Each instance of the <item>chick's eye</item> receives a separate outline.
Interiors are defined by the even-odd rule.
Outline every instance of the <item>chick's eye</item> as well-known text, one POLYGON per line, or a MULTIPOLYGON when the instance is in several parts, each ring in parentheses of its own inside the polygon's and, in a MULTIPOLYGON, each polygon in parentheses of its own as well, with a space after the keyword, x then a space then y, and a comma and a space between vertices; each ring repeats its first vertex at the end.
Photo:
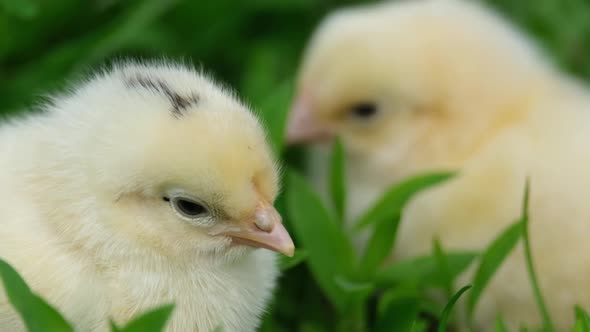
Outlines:
POLYGON ((368 119, 376 115, 377 111, 377 107, 374 103, 370 103, 366 102, 365 103, 361 103, 354 105, 351 109, 352 115, 357 118, 366 119, 368 119))
POLYGON ((191 199, 180 197, 171 199, 171 201, 173 206, 177 212, 184 216, 189 218, 193 218, 205 215, 207 213, 207 209, 201 204, 191 199))

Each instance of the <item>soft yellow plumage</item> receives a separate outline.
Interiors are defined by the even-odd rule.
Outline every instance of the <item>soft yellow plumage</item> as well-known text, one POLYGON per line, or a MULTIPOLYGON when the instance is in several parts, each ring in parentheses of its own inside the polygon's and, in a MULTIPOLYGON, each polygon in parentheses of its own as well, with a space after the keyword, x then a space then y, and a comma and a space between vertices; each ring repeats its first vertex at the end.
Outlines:
MULTIPOLYGON (((169 303, 176 303, 168 331, 209 331, 220 325, 226 331, 255 331, 263 309, 271 294, 278 273, 273 252, 249 247, 264 247, 292 255, 293 244, 272 204, 278 191, 277 169, 259 122, 229 91, 218 87, 208 77, 182 65, 161 64, 123 64, 76 85, 71 92, 56 97, 38 113, 13 120, 0 127, 0 198, 0 257, 16 267, 33 289, 56 306, 79 331, 106 331, 109 317, 121 324, 147 309, 169 303)), ((19 331, 25 328, 0 289, 0 331, 19 331)))
MULTIPOLYGON (((530 176, 532 189, 530 232, 535 263, 541 285, 559 332, 571 327, 575 303, 590 310, 590 205, 585 202, 590 193, 590 95, 582 85, 554 68, 528 40, 490 10, 466 1, 424 0, 380 4, 341 10, 326 19, 315 34, 305 54, 299 78, 298 95, 290 119, 288 135, 291 142, 303 142, 335 134, 342 138, 348 154, 349 217, 354 218, 388 187, 407 176, 430 170, 460 170, 458 177, 417 197, 405 209, 393 257, 404 258, 430 252, 433 238, 438 237, 446 249, 482 249, 518 217, 526 177, 530 176)), ((532 297, 521 248, 517 248, 493 279, 476 311, 476 331, 491 330, 497 314, 502 314, 511 330, 519 328, 521 322, 529 325, 540 324, 540 319, 532 297)), ((462 279, 463 284, 470 280, 467 273, 462 279)))

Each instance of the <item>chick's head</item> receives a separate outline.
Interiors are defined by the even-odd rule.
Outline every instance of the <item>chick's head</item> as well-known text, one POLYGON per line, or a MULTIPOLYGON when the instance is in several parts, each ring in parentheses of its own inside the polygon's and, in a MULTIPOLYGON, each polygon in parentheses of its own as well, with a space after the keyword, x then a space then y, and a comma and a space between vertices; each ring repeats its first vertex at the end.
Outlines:
POLYGON ((535 94, 546 80, 549 70, 535 48, 496 15, 478 5, 464 1, 442 0, 393 2, 342 9, 328 16, 320 25, 307 47, 299 73, 296 97, 290 116, 286 138, 291 144, 319 140, 336 135, 340 136, 351 155, 366 157, 384 155, 379 151, 386 150, 386 157, 396 162, 434 164, 442 159, 460 161, 486 136, 523 115, 518 113, 535 94))
POLYGON ((80 162, 82 175, 99 204, 100 215, 95 222, 100 224, 107 236, 121 237, 139 246, 174 254, 193 253, 207 255, 228 254, 238 256, 253 247, 260 247, 291 255, 294 249, 293 243, 273 205, 279 189, 277 168, 262 127, 251 111, 239 102, 231 92, 216 85, 204 75, 181 66, 164 64, 156 65, 124 64, 97 76, 58 105, 57 109, 70 119, 69 123, 79 135, 79 142, 74 143, 77 148, 86 152, 80 162))

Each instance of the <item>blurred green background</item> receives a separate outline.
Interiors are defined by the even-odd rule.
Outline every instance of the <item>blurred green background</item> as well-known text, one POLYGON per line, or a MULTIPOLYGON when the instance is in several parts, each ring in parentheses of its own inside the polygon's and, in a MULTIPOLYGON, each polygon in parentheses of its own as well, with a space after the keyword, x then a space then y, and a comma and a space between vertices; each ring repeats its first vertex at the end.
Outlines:
MULTIPOLYGON (((0 0, 0 115, 27 109, 40 101, 42 96, 63 88, 69 79, 119 58, 165 58, 179 60, 201 66, 220 80, 234 87, 247 103, 260 110, 268 125, 277 149, 290 164, 297 164, 304 155, 280 149, 284 118, 289 106, 293 80, 302 51, 315 26, 329 11, 360 1, 310 0, 192 1, 170 0, 125 1, 111 0, 78 1, 72 0, 0 0)), ((590 80, 590 0, 491 0, 486 2, 504 14, 538 41, 559 66, 585 80, 590 80)), ((288 270, 281 279, 277 295, 265 317, 262 331, 333 331, 336 327, 348 329, 309 273, 307 265, 301 264, 288 270)), ((284 197, 277 204, 284 210, 284 197)))
MULTIPOLYGON (((220 79, 235 87, 246 100, 255 105, 271 94, 278 84, 293 77, 305 42, 320 19, 331 10, 360 1, 312 0, 188 1, 174 0, 128 1, 108 0, 0 0, 0 112, 6 112, 26 106, 38 99, 38 95, 60 86, 74 73, 93 68, 114 58, 130 56, 137 57, 164 57, 183 60, 201 65, 220 79)), ((541 41, 560 64, 585 78, 590 78, 590 2, 586 0, 493 0, 488 2, 505 13, 541 41)))

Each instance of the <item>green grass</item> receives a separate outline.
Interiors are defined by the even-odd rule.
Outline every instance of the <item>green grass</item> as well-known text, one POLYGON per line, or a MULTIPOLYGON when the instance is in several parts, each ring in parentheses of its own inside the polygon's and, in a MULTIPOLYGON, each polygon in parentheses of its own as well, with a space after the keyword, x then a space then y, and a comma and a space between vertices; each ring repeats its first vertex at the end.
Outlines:
POLYGON ((73 331, 71 325, 53 308, 44 300, 32 291, 21 277, 7 262, 0 260, 0 275, 8 298, 14 309, 18 311, 28 331, 33 332, 40 332, 48 330, 57 331, 73 331))
MULTIPOLYGON (((280 266, 284 273, 273 301, 263 320, 261 331, 269 332, 372 331, 422 331, 452 328, 459 306, 452 310, 457 291, 465 285, 457 285, 456 277, 471 264, 478 264, 471 289, 465 293, 467 315, 476 308, 479 297, 505 258, 522 240, 533 292, 543 320, 542 331, 553 331, 552 323, 537 282, 528 239, 528 218, 524 204, 522 217, 506 228, 482 253, 446 251, 434 238, 432 254, 387 264, 385 258, 394 244, 403 205, 417 192, 444 181, 453 174, 441 172, 410 179, 391 189, 357 221, 358 231, 372 225, 371 237, 365 252, 358 253, 352 249, 351 234, 343 229, 346 193, 343 179, 346 173, 342 150, 337 146, 330 161, 329 200, 324 203, 300 174, 305 153, 297 149, 286 149, 283 141, 285 121, 293 93, 293 82, 304 46, 315 26, 324 15, 338 6, 362 1, 314 0, 197 1, 181 0, 94 0, 0 0, 0 116, 20 112, 37 104, 41 95, 63 89, 68 81, 87 71, 120 57, 169 58, 201 66, 236 89, 246 102, 258 111, 268 129, 274 150, 289 168, 283 181, 284 191, 276 203, 299 247, 293 258, 282 258, 280 266), (431 297, 433 291, 443 297, 431 297)), ((590 80, 590 3, 586 0, 484 0, 506 15, 540 44, 556 64, 583 80, 590 80)), ((31 332, 50 327, 57 331, 71 331, 69 324, 57 311, 31 291, 10 265, 0 262, 0 274, 10 299, 31 332)), ((142 324, 148 323, 157 331, 165 322, 173 307, 164 307, 139 318, 128 326, 112 328, 124 331, 142 330, 142 324)), ((577 319, 571 331, 590 331, 590 318, 581 308, 571 308, 572 316, 577 319)), ((505 331, 502 317, 497 317, 496 331, 505 331)))

